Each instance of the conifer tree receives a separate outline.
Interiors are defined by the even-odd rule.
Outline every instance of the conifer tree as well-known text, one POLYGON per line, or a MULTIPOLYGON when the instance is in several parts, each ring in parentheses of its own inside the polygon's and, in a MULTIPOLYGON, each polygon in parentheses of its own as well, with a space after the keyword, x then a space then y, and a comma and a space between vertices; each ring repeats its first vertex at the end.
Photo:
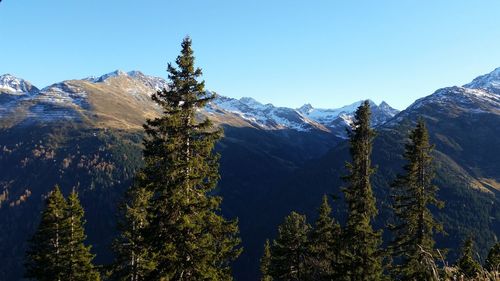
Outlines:
POLYGON ((65 224, 65 229, 63 237, 64 246, 63 250, 65 261, 64 276, 65 276, 64 280, 71 281, 96 281, 100 280, 99 274, 92 263, 94 256, 90 251, 91 246, 85 246, 84 242, 86 238, 84 230, 84 212, 79 200, 78 195, 74 190, 69 196, 67 202, 65 214, 66 215, 65 224))
POLYGON ((41 281, 60 281, 65 280, 64 270, 66 262, 62 248, 63 248, 62 234, 66 217, 65 212, 67 204, 57 184, 54 189, 48 196, 46 200, 46 206, 42 213, 41 221, 35 234, 29 242, 29 247, 27 251, 25 264, 26 272, 25 277, 29 279, 33 279, 41 281))
POLYGON ((343 278, 349 280, 355 281, 362 280, 380 280, 383 274, 381 253, 380 249, 381 241, 381 234, 373 230, 372 221, 378 213, 370 181, 370 177, 374 172, 370 158, 372 150, 372 142, 376 134, 370 126, 370 106, 367 100, 355 111, 355 120, 351 131, 349 131, 350 141, 350 152, 353 162, 345 164, 350 174, 344 177, 349 185, 343 189, 348 208, 348 218, 343 235, 342 264, 343 278))
POLYGON ((437 187, 432 184, 434 174, 432 164, 432 154, 433 146, 429 144, 429 136, 424 122, 421 118, 409 136, 410 142, 405 147, 404 157, 408 163, 404 166, 404 174, 398 176, 393 185, 392 193, 393 201, 393 209, 398 222, 390 227, 395 237, 391 245, 394 264, 391 274, 396 278, 404 280, 435 280, 437 276, 435 263, 440 254, 434 248, 435 243, 433 237, 434 233, 442 230, 442 226, 435 221, 429 209, 431 205, 442 207, 443 203, 436 199, 437 187))
POLYGON ((334 280, 338 278, 339 262, 339 257, 341 233, 340 226, 331 216, 332 210, 328 202, 328 197, 324 195, 319 211, 319 215, 311 232, 310 238, 308 259, 307 261, 312 280, 334 280))
POLYGON ((474 256, 473 241, 470 236, 464 243, 462 250, 462 255, 458 261, 457 266, 460 274, 467 278, 476 278, 482 269, 480 264, 475 260, 474 256))
POLYGON ((490 250, 487 257, 485 264, 485 268, 489 271, 498 272, 500 271, 500 243, 496 243, 490 250))
POLYGON ((278 236, 273 242, 271 250, 271 259, 270 270, 272 278, 276 280, 291 281, 301 281, 308 280, 310 274, 307 270, 306 261, 307 256, 308 236, 311 227, 306 223, 306 217, 295 212, 291 212, 291 214, 286 217, 284 222, 278 227, 278 236))
POLYGON ((145 235, 146 243, 154 255, 156 265, 148 280, 231 280, 230 263, 240 254, 237 222, 224 219, 219 213, 221 198, 212 194, 218 180, 219 156, 213 152, 215 142, 222 136, 221 130, 214 128, 208 119, 200 120, 196 114, 197 110, 202 108, 215 97, 204 89, 204 82, 197 81, 202 74, 201 69, 195 67, 190 38, 184 38, 181 53, 177 58, 175 67, 168 63, 169 87, 154 94, 151 98, 162 108, 163 114, 159 117, 147 120, 144 126, 146 134, 144 141, 144 152, 145 166, 142 171, 144 176, 138 183, 152 193, 148 210, 150 219, 145 235))
POLYGON ((262 257, 260 261, 260 265, 261 275, 262 273, 261 281, 272 281, 273 279, 270 274, 270 270, 271 258, 272 257, 271 252, 271 248, 270 243, 268 239, 267 238, 264 247, 264 252, 262 257))
POLYGON ((151 192, 140 186, 133 185, 127 193, 125 202, 122 206, 123 216, 123 220, 120 227, 121 233, 114 243, 114 248, 116 255, 112 276, 113 280, 134 281, 144 281, 148 275, 154 268, 154 258, 151 254, 144 240, 144 231, 147 227, 148 223, 147 210, 151 196, 151 192))
POLYGON ((54 190, 48 195, 46 208, 43 212, 41 222, 37 231, 30 242, 30 247, 27 252, 26 267, 26 277, 32 279, 41 281, 45 280, 68 281, 96 281, 100 280, 99 274, 95 269, 92 263, 93 256, 90 252, 90 246, 84 246, 85 237, 83 225, 83 210, 78 199, 76 192, 72 192, 66 202, 58 186, 56 186, 54 190))

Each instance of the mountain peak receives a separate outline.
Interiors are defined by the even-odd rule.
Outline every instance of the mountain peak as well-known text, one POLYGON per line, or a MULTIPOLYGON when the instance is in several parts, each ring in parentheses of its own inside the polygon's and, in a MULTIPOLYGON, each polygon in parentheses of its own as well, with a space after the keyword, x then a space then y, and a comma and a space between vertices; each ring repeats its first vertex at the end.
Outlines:
POLYGON ((379 107, 390 107, 390 106, 387 102, 383 101, 379 104, 379 107))
POLYGON ((308 104, 305 104, 296 110, 298 110, 300 112, 304 114, 308 114, 310 112, 314 109, 312 105, 310 103, 306 103, 308 104))
POLYGON ((21 78, 19 78, 10 74, 4 74, 0 76, 0 93, 11 94, 17 95, 25 93, 34 93, 40 90, 34 86, 29 82, 21 78))
POLYGON ((500 94, 500 67, 487 74, 483 75, 482 75, 476 78, 471 82, 463 86, 463 87, 473 89, 481 89, 489 91, 498 94, 500 94))
POLYGON ((248 106, 253 107, 262 107, 263 105, 263 104, 254 99, 250 97, 243 97, 239 99, 240 102, 248 106))

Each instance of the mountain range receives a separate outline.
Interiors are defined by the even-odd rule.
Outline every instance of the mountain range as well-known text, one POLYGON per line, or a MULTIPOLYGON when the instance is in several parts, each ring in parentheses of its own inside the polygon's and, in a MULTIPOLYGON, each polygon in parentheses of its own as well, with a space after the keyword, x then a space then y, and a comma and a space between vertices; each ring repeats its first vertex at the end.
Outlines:
MULTIPOLYGON (((59 184, 66 194, 76 187, 86 211, 88 240, 92 245, 98 263, 105 264, 113 260, 109 247, 116 232, 116 210, 125 190, 142 164, 141 150, 142 128, 145 119, 158 115, 161 110, 149 99, 152 93, 169 86, 164 79, 146 75, 138 71, 115 71, 104 75, 60 82, 40 89, 25 80, 8 74, 0 76, 0 198, 0 280, 19 280, 22 275, 22 260, 26 242, 37 225, 44 197, 54 184, 59 184)), ((313 219, 323 193, 342 198, 340 176, 345 174, 344 163, 349 160, 346 126, 352 124, 353 113, 361 101, 336 109, 317 109, 308 104, 296 109, 263 104, 249 97, 238 99, 218 96, 199 113, 200 117, 206 116, 225 129, 224 137, 215 148, 221 155, 221 180, 216 192, 223 196, 222 213, 228 217, 238 217, 245 251, 233 267, 236 280, 254 280, 258 278, 258 262, 265 238, 274 237, 277 225, 290 210, 298 210, 313 219)), ((380 212, 375 225, 381 229, 392 217, 388 208, 390 183, 404 164, 401 155, 408 132, 418 118, 424 118, 429 128, 431 142, 435 144, 436 184, 440 188, 439 197, 447 203, 445 209, 434 212, 444 224, 448 236, 439 236, 438 245, 450 249, 448 257, 452 263, 464 236, 474 234, 481 257, 500 233, 500 211, 498 197, 500 188, 500 68, 478 77, 465 86, 444 88, 418 100, 401 112, 383 102, 378 105, 370 101, 372 112, 372 125, 377 131, 372 157, 378 168, 373 184, 380 212)), ((342 199, 334 204, 335 215, 342 223, 345 217, 342 199)))
MULTIPOLYGON (((146 75, 139 71, 124 72, 117 70, 98 77, 93 76, 78 80, 69 80, 53 84, 40 90, 26 80, 7 74, 0 76, 0 93, 6 101, 0 105, 0 116, 6 118, 15 116, 19 122, 27 118, 50 120, 55 118, 85 120, 97 126, 119 128, 136 128, 141 126, 144 119, 160 111, 150 98, 151 94, 168 86, 164 79, 146 75), (117 112, 113 112, 113 103, 121 109, 117 112), (137 120, 138 116, 144 118, 137 120), (128 116, 123 116, 125 112, 128 116)), ((219 96, 200 113, 214 120, 219 124, 250 127, 267 130, 277 130, 288 129, 300 131, 321 130, 332 133, 337 136, 345 138, 345 127, 351 125, 353 113, 362 101, 357 102, 337 109, 317 109, 308 104, 296 109, 275 106, 271 104, 263 104, 249 97, 237 99, 219 96)), ((371 101, 373 113, 373 126, 379 126, 399 112, 383 101, 379 106, 371 101)))

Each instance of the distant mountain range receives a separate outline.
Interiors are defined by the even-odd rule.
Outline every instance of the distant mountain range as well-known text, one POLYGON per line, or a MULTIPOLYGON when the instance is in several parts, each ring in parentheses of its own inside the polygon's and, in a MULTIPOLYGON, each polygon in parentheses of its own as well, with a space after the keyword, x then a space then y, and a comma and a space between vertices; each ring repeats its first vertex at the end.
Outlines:
MULTIPOLYGON (((55 118, 78 119, 90 119, 105 127, 138 127, 143 123, 138 120, 127 118, 123 113, 134 116, 149 117, 159 110, 150 98, 151 94, 168 86, 164 79, 146 75, 139 71, 124 72, 118 70, 98 77, 93 76, 78 80, 69 80, 53 84, 40 90, 26 80, 7 74, 0 76, 0 94, 10 102, 0 103, 0 117, 14 117, 19 122, 25 118, 51 119, 55 118), (119 112, 112 112, 113 102, 127 110, 119 112)), ((315 109, 309 103, 297 109, 275 106, 271 104, 262 104, 252 98, 246 97, 239 99, 220 96, 206 107, 202 114, 209 116, 220 124, 226 124, 234 126, 245 126, 268 130, 290 129, 300 131, 321 130, 333 133, 339 137, 345 138, 345 128, 352 123, 353 113, 362 101, 357 102, 337 109, 315 109)), ((399 112, 383 102, 378 106, 371 101, 373 113, 373 125, 377 126, 384 123, 399 112)))
MULTIPOLYGON (((138 71, 115 71, 104 75, 60 82, 40 89, 26 80, 9 75, 0 75, 0 191, 0 280, 21 280, 22 262, 26 242, 37 225, 44 198, 54 184, 60 184, 65 195, 74 188, 78 190, 86 212, 88 240, 97 256, 96 262, 105 264, 113 260, 109 247, 116 232, 116 210, 124 191, 131 183, 136 172, 142 165, 141 145, 143 121, 160 113, 160 109, 150 99, 151 93, 168 86, 164 79, 146 75, 138 71)), ((224 129, 224 137, 215 148, 221 155, 221 179, 216 192, 223 196, 222 213, 228 217, 238 217, 245 252, 234 265, 235 280, 258 280, 258 263, 265 238, 273 238, 276 227, 290 210, 299 210, 312 219, 324 193, 342 197, 340 176, 345 174, 344 163, 349 160, 346 127, 352 123, 354 111, 361 101, 336 109, 317 109, 308 104, 296 109, 263 104, 251 98, 237 99, 219 96, 199 112, 200 116, 207 116, 224 129)), ((438 246, 450 248, 449 261, 453 262, 463 238, 470 234, 474 234, 482 259, 486 250, 500 235, 500 92, 500 68, 488 74, 480 76, 464 86, 444 88, 418 100, 401 112, 383 102, 377 105, 372 102, 372 124, 377 132, 372 157, 378 168, 372 182, 380 211, 376 224, 381 228, 392 218, 387 206, 390 183, 404 164, 401 154, 409 131, 419 117, 424 118, 428 126, 432 143, 436 145, 436 183, 440 188, 439 197, 446 202, 446 208, 436 213, 449 236, 438 238, 438 246)), ((334 204, 335 215, 342 222, 345 216, 341 200, 334 204)))

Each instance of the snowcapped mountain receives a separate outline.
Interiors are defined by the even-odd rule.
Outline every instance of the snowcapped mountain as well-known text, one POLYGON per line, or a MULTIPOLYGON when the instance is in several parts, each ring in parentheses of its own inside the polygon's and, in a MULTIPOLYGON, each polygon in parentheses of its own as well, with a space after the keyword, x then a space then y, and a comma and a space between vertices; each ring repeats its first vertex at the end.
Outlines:
POLYGON ((39 90, 29 82, 23 79, 14 76, 9 74, 5 74, 0 76, 0 94, 21 95, 34 93, 39 90))
MULTIPOLYGON (((352 104, 336 109, 318 109, 314 108, 308 103, 296 110, 305 116, 319 123, 328 128, 338 136, 343 138, 347 137, 345 128, 353 124, 354 113, 363 101, 359 101, 352 104)), ((376 127, 383 124, 396 115, 399 111, 389 106, 386 102, 382 102, 380 105, 376 105, 373 101, 369 100, 372 112, 372 126, 376 127)))
POLYGON ((162 78, 146 75, 139 71, 134 70, 134 71, 125 72, 120 70, 115 70, 115 71, 108 73, 98 77, 93 76, 82 79, 94 83, 106 83, 110 78, 123 77, 128 77, 136 80, 142 83, 152 89, 156 91, 160 90, 169 86, 166 80, 162 78))
POLYGON ((221 115, 225 116, 232 115, 242 119, 247 122, 253 127, 269 130, 288 129, 292 129, 298 131, 308 131, 314 129, 328 131, 328 129, 321 124, 313 120, 306 117, 296 110, 284 107, 276 107, 271 104, 264 105, 252 98, 244 97, 240 99, 235 99, 222 96, 218 96, 214 101, 209 104, 205 110, 210 115, 221 115))
POLYGON ((488 91, 493 93, 500 94, 500 67, 487 74, 483 75, 482 75, 476 78, 471 82, 463 86, 464 88, 475 89, 480 89, 488 91))
POLYGON ((425 115, 427 111, 437 112, 450 117, 460 116, 467 113, 471 118, 478 114, 491 114, 500 115, 500 67, 490 73, 477 77, 471 82, 461 87, 456 86, 439 89, 432 94, 417 100, 388 123, 392 125, 398 124, 402 120, 408 116, 417 113, 421 115, 425 115))
MULTIPOLYGON (((69 80, 56 83, 39 90, 28 82, 8 75, 3 75, 5 81, 2 85, 12 93, 21 94, 29 91, 30 95, 15 102, 0 104, 0 116, 16 116, 20 121, 23 117, 50 120, 61 118, 77 119, 95 122, 104 126, 114 126, 130 128, 139 128, 145 119, 156 114, 159 109, 150 99, 151 94, 168 86, 168 82, 161 78, 147 75, 139 71, 126 72, 117 70, 97 77, 93 76, 78 80, 69 80)), ((246 97, 237 99, 222 96, 218 97, 199 113, 210 117, 218 124, 225 124, 238 127, 252 127, 265 130, 280 130, 287 129, 302 132, 316 130, 332 133, 339 137, 345 137, 345 127, 351 124, 354 112, 362 101, 337 109, 316 109, 309 105, 305 105, 298 109, 283 107, 278 107, 271 104, 263 104, 251 98, 246 97)), ((392 108, 384 102, 378 106, 371 101, 373 114, 373 125, 378 126, 394 116, 398 111, 392 108)))
POLYGON ((488 112, 493 113, 500 114, 500 95, 480 89, 473 89, 454 86, 456 87, 450 87, 437 90, 436 92, 429 96, 418 100, 411 105, 407 110, 413 110, 428 105, 438 105, 442 107, 442 110, 452 112, 484 113, 488 112))

